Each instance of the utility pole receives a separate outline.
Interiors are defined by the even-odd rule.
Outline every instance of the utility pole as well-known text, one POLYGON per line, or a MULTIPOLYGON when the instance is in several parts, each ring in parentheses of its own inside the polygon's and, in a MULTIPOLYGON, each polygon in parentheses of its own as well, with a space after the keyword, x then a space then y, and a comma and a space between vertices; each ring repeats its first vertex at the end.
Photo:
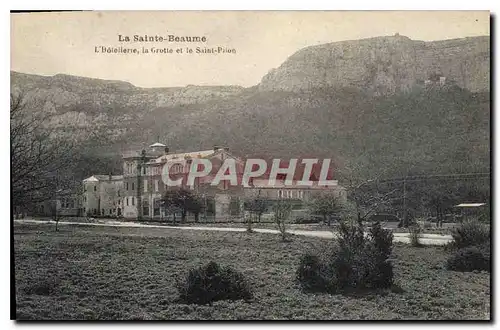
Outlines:
POLYGON ((407 217, 406 200, 406 176, 403 180, 403 225, 405 228, 408 224, 407 221, 407 217))

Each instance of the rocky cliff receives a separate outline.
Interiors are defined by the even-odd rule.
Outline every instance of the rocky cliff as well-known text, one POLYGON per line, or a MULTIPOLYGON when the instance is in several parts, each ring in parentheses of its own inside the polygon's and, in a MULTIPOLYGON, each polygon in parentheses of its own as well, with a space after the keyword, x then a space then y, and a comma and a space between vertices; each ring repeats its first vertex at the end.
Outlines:
POLYGON ((388 94, 409 90, 416 86, 425 85, 426 81, 433 82, 443 76, 446 83, 452 83, 474 92, 489 90, 490 62, 490 37, 475 37, 429 42, 415 41, 404 36, 396 35, 389 37, 380 37, 351 41, 344 41, 308 47, 300 50, 291 56, 279 67, 270 71, 262 80, 258 88, 264 91, 275 90, 298 91, 316 88, 358 88, 377 95, 388 94))
MULTIPOLYGON (((215 100, 221 100, 238 94, 244 89, 239 86, 197 86, 191 85, 183 87, 165 88, 143 88, 137 87, 127 82, 96 79, 60 74, 53 76, 42 76, 15 72, 11 72, 11 91, 15 93, 22 92, 34 110, 41 111, 50 116, 51 126, 65 130, 66 134, 77 135, 83 131, 92 131, 94 135, 98 134, 100 143, 104 145, 111 144, 122 141, 125 136, 138 132, 151 133, 146 129, 138 129, 138 125, 153 112, 167 112, 171 109, 182 109, 186 106, 201 104, 215 100)), ((170 113, 171 120, 182 113, 170 113)))
POLYGON ((82 142, 81 176, 97 173, 120 172, 121 152, 141 148, 159 139, 174 151, 204 150, 216 145, 228 146, 236 154, 246 157, 331 157, 340 164, 353 163, 370 173, 378 173, 383 168, 396 176, 402 173, 439 173, 489 171, 490 153, 489 39, 485 37, 430 42, 414 41, 402 36, 393 36, 341 42, 305 48, 294 54, 281 66, 264 77, 260 85, 249 88, 234 86, 190 86, 175 88, 138 88, 126 82, 101 80, 61 75, 47 77, 11 72, 11 90, 23 90, 28 98, 39 101, 33 109, 52 114, 52 124, 69 136, 78 136, 82 142))

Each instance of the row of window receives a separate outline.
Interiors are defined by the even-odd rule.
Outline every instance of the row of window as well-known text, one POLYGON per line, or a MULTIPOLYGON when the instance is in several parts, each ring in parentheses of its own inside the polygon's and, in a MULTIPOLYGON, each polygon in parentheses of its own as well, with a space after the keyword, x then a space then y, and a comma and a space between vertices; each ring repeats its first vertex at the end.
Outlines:
MULTIPOLYGON (((144 206, 143 209, 143 215, 146 216, 150 216, 150 211, 148 206, 144 206)), ((153 216, 159 216, 160 214, 160 208, 158 207, 154 207, 153 210, 153 216)))
MULTIPOLYGON (((125 188, 128 192, 129 188, 129 187, 132 189, 130 190, 135 190, 135 184, 133 181, 130 186, 128 182, 125 183, 125 188)), ((149 181, 148 179, 145 179, 143 185, 144 189, 144 193, 148 191, 149 181)), ((159 191, 159 180, 155 180, 154 183, 154 191, 157 192, 159 191)))
MULTIPOLYGON (((162 166, 142 166, 141 171, 141 175, 161 175, 162 170, 162 166)), ((133 175, 137 174, 137 165, 134 163, 126 163, 124 167, 124 174, 127 175, 133 175)), ((178 173, 182 173, 184 169, 183 165, 179 163, 175 164, 173 164, 169 169, 169 173, 173 174, 178 173)))
MULTIPOLYGON (((84 192, 88 191, 87 190, 87 187, 84 183, 84 192)), ((97 191, 97 186, 94 185, 93 188, 94 191, 97 191)))
POLYGON ((302 199, 304 198, 304 191, 298 190, 278 190, 278 198, 282 198, 291 199, 293 198, 302 199))
POLYGON ((137 167, 135 163, 125 163, 124 168, 124 174, 127 175, 136 174, 136 171, 137 167))
MULTIPOLYGON (((133 181, 131 184, 131 190, 135 190, 135 184, 133 181)), ((126 184, 126 189, 128 192, 129 188, 129 182, 124 183, 126 184)))
MULTIPOLYGON (((115 215, 113 214, 121 215, 121 209, 119 208, 108 209, 108 212, 106 212, 107 210, 103 208, 99 214, 98 213, 98 209, 94 208, 93 209, 89 209, 88 212, 89 213, 95 215, 101 215, 103 216, 108 214, 109 215, 115 215)), ((87 208, 83 208, 84 213, 87 213, 87 208)))
MULTIPOLYGON (((134 206, 135 204, 135 197, 132 196, 131 199, 131 205, 134 206)), ((125 205, 128 206, 129 206, 129 197, 126 197, 125 200, 125 205)))
POLYGON ((64 197, 61 201, 61 208, 75 208, 75 201, 72 199, 64 199, 64 197))

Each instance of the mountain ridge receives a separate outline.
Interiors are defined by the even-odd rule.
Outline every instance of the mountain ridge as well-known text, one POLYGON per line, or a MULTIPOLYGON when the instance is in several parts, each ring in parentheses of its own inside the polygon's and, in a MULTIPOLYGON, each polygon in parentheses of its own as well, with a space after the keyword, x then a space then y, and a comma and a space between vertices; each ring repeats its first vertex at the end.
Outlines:
POLYGON ((278 157, 304 156, 331 157, 339 164, 356 163, 371 172, 387 167, 394 171, 464 171, 476 168, 489 169, 489 101, 489 41, 486 37, 444 40, 431 42, 429 49, 435 53, 449 46, 448 56, 430 56, 438 68, 452 66, 458 49, 462 46, 471 62, 466 73, 466 81, 475 83, 472 91, 448 74, 443 85, 439 79, 416 84, 415 68, 409 67, 409 75, 402 64, 414 42, 405 36, 375 38, 380 47, 363 63, 366 45, 357 50, 354 44, 343 48, 345 61, 352 55, 352 64, 340 65, 334 61, 338 56, 329 44, 306 47, 293 54, 278 68, 264 76, 260 84, 246 88, 239 86, 198 86, 141 88, 125 82, 61 75, 49 77, 11 72, 11 90, 25 90, 28 98, 39 100, 39 109, 52 115, 52 125, 74 136, 81 130, 94 130, 100 138, 85 142, 88 146, 84 152, 92 152, 95 159, 116 155, 112 162, 92 171, 108 173, 111 166, 120 166, 120 152, 132 149, 139 149, 159 139, 173 150, 203 150, 216 145, 225 145, 241 156, 260 155, 278 157), (346 80, 340 83, 328 83, 329 78, 346 80), (330 71, 336 67, 343 68, 337 76, 330 71), (316 73, 325 71, 326 78, 316 73), (304 76, 293 76, 298 72, 303 72, 304 76), (340 73, 353 69, 344 76, 340 73), (372 65, 375 59, 380 63, 372 65))
POLYGON ((412 40, 406 36, 396 35, 361 39, 354 41, 341 41, 302 48, 290 56, 277 68, 272 69, 262 79, 258 89, 265 90, 280 90, 297 91, 313 88, 326 88, 353 87, 367 90, 376 95, 390 94, 407 91, 418 85, 422 85, 434 74, 442 76, 461 87, 476 92, 489 90, 489 76, 490 38, 486 36, 459 38, 427 42, 412 40))

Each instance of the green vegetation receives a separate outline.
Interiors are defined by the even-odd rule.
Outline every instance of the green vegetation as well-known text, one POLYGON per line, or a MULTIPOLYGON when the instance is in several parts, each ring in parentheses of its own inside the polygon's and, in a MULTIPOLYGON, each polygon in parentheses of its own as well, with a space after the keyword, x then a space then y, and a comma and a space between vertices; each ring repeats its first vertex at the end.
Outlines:
POLYGON ((273 220, 278 230, 279 230, 282 241, 287 241, 287 232, 286 232, 288 224, 292 209, 292 204, 288 200, 280 199, 274 202, 273 207, 273 220))
POLYGON ((416 224, 409 227, 410 241, 410 245, 414 247, 418 247, 422 246, 420 240, 422 232, 422 231, 421 227, 417 224, 416 224))
POLYGON ((449 244, 448 248, 452 250, 452 254, 448 259, 446 263, 447 269, 452 270, 466 272, 475 271, 490 271, 491 266, 490 245, 491 235, 489 227, 477 221, 467 221, 462 224, 452 232, 453 241, 449 244))
POLYGON ((251 299, 252 295, 248 284, 243 275, 230 267, 220 267, 217 263, 212 261, 202 267, 191 269, 186 277, 176 285, 180 294, 180 300, 185 303, 206 304, 221 300, 226 300, 251 299))
POLYGON ((199 221, 199 215, 203 210, 204 205, 200 196, 196 192, 186 189, 181 188, 177 189, 170 189, 165 192, 162 197, 162 201, 168 213, 173 213, 173 221, 175 224, 175 215, 178 210, 181 214, 181 222, 184 223, 186 222, 187 213, 190 212, 194 214, 195 223, 199 221))
POLYGON ((309 204, 309 210, 311 214, 322 216, 323 222, 328 224, 330 227, 332 218, 336 216, 339 217, 344 210, 344 206, 342 202, 338 197, 333 195, 333 193, 328 194, 320 194, 314 197, 309 204))
POLYGON ((307 290, 326 292, 347 292, 363 290, 384 289, 391 287, 393 283, 393 264, 388 260, 392 251, 393 237, 391 231, 382 229, 378 222, 370 228, 368 236, 365 236, 363 227, 359 224, 353 225, 341 223, 339 231, 338 245, 331 251, 324 253, 325 257, 321 260, 317 256, 307 254, 302 258, 296 273, 298 282, 307 290))
POLYGON ((463 223, 452 231, 453 242, 451 243, 451 247, 457 249, 463 248, 465 247, 481 245, 486 243, 489 244, 491 236, 490 227, 477 221, 471 220, 463 223))
POLYGON ((485 272, 475 273, 451 272, 442 268, 448 255, 444 248, 429 246, 416 249, 404 244, 394 244, 391 257, 393 263, 394 281, 400 290, 380 289, 374 292, 339 294, 309 294, 295 284, 296 270, 304 253, 328 250, 335 243, 329 240, 296 236, 292 242, 284 243, 271 234, 248 235, 244 233, 136 228, 121 228, 61 226, 57 233, 52 225, 14 225, 16 304, 17 319, 125 319, 129 320, 168 319, 202 320, 241 319, 339 319, 343 320, 376 319, 421 319, 426 320, 449 319, 467 319, 484 320, 490 318, 490 274, 485 272), (246 278, 254 297, 250 300, 220 300, 208 305, 186 304, 179 300, 179 292, 176 284, 184 278, 189 271, 206 265, 207 260, 215 260, 222 265, 232 266, 246 278))

